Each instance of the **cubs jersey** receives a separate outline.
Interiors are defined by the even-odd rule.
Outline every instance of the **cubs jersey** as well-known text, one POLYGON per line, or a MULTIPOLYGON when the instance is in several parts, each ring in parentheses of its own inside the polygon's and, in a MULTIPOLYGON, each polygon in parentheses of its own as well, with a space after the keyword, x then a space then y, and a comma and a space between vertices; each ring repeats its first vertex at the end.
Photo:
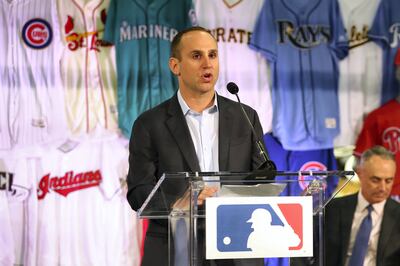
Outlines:
POLYGON ((40 142, 46 140, 66 136, 66 127, 63 92, 60 81, 60 70, 59 63, 61 52, 59 29, 55 3, 51 0, 25 0, 23 1, 0 1, 0 82, 1 86, 0 95, 0 149, 8 149, 17 145, 22 146, 40 142))
POLYGON ((216 89, 219 94, 237 101, 236 97, 227 91, 226 86, 231 81, 236 83, 240 89, 239 93, 241 101, 246 104, 253 107, 258 113, 264 132, 271 132, 272 122, 272 108, 269 84, 269 71, 267 62, 261 54, 250 49, 248 45, 257 17, 261 9, 263 2, 262 0, 233 1, 213 0, 197 0, 195 3, 195 10, 197 19, 199 26, 205 27, 214 35, 218 42, 218 51, 220 67, 219 77, 216 85, 216 89))
POLYGON ((369 36, 383 46, 383 64, 382 91, 382 97, 381 102, 384 103, 400 94, 399 86, 399 82, 396 78, 395 58, 397 51, 400 47, 400 14, 398 11, 400 8, 400 1, 394 0, 382 0, 379 6, 370 31, 369 36))
POLYGON ((139 247, 134 244, 140 240, 141 234, 135 235, 136 222, 126 201, 121 200, 122 187, 127 171, 126 162, 128 158, 127 151, 116 136, 112 135, 100 138, 96 130, 96 135, 85 136, 72 140, 76 142, 77 146, 68 152, 62 151, 57 143, 54 145, 44 146, 39 166, 40 173, 37 179, 38 214, 41 218, 38 223, 37 265, 137 265, 140 257, 139 247))
POLYGON ((306 3, 302 1, 271 0, 265 1, 260 13, 250 41, 250 47, 262 53, 270 63, 272 76, 273 129, 274 135, 278 137, 285 149, 290 150, 304 150, 333 148, 333 138, 339 133, 339 112, 337 91, 338 85, 338 60, 347 56, 348 46, 347 40, 337 0, 313 0, 306 3))
POLYGON ((170 52, 170 43, 177 32, 190 26, 196 22, 191 0, 154 1, 140 0, 111 0, 107 20, 104 40, 113 43, 116 48, 116 56, 118 83, 118 120, 119 126, 125 136, 129 137, 133 123, 139 114, 171 97, 178 88, 177 81, 169 69, 168 64, 170 52))
POLYGON ((395 178, 392 190, 392 195, 400 195, 400 172, 398 169, 400 169, 400 101, 393 99, 377 109, 371 112, 366 118, 361 132, 357 140, 354 152, 355 156, 360 156, 366 150, 376 145, 380 145, 383 146, 394 154, 395 153, 397 169, 395 178))
POLYGON ((103 37, 109 0, 57 0, 61 27, 60 28, 63 46, 64 46, 61 62, 63 84, 66 92, 65 99, 66 108, 67 112, 68 124, 73 133, 91 132, 97 126, 113 131, 118 130, 117 119, 117 109, 116 105, 117 93, 117 88, 115 62, 115 54, 114 47, 101 41, 103 37))
MULTIPOLYGON (((264 135, 264 140, 272 161, 274 161, 278 170, 285 171, 318 171, 337 170, 337 164, 336 159, 334 156, 333 149, 327 149, 304 151, 292 151, 284 149, 282 145, 276 137, 271 134, 264 135)), ((292 196, 301 195, 302 191, 307 188, 310 182, 310 176, 304 176, 298 175, 298 182, 290 182, 282 193, 282 195, 292 196)), ((328 197, 332 195, 338 183, 338 178, 333 176, 326 178, 325 196, 328 197)), ((285 180, 288 178, 284 176, 278 176, 276 180, 285 180)))
POLYGON ((0 152, 0 206, 1 210, 0 221, 0 265, 36 265, 36 227, 38 218, 37 215, 37 202, 35 181, 33 177, 36 173, 35 160, 31 151, 13 149, 12 151, 0 152))
POLYGON ((365 0, 357 1, 339 0, 343 21, 347 32, 349 43, 349 53, 347 57, 339 63, 340 74, 339 79, 339 87, 338 91, 340 111, 340 133, 335 139, 334 143, 336 147, 339 146, 354 145, 357 136, 361 129, 363 118, 371 111, 380 105, 381 97, 382 65, 382 50, 380 46, 369 39, 368 34, 380 0, 365 0))

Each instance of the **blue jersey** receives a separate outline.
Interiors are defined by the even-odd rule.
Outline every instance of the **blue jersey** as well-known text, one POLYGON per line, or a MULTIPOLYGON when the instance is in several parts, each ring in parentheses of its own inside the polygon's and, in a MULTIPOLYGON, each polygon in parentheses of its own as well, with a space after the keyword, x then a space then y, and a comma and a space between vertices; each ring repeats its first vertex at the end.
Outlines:
POLYGON ((273 132, 280 140, 285 148, 289 150, 305 150, 333 148, 333 138, 339 133, 339 115, 337 89, 338 85, 338 60, 345 57, 348 52, 348 43, 337 0, 311 0, 305 6, 304 1, 270 0, 265 2, 258 19, 250 41, 250 47, 260 52, 271 62, 272 78, 273 126, 273 132))
POLYGON ((195 16, 191 0, 150 1, 146 0, 112 0, 110 4, 105 29, 104 40, 113 43, 116 47, 117 78, 118 88, 118 120, 119 126, 125 136, 129 137, 134 120, 143 112, 157 105, 172 96, 178 87, 177 81, 169 69, 168 64, 171 41, 178 32, 194 24, 195 16))
POLYGON ((369 37, 382 45, 384 52, 383 58, 382 89, 382 98, 381 103, 384 103, 400 94, 400 81, 396 80, 396 74, 395 59, 397 51, 400 47, 400 0, 382 0, 377 12, 369 34, 369 37))
MULTIPOLYGON (((304 151, 292 151, 284 149, 278 139, 271 134, 264 135, 264 140, 272 161, 274 161, 279 171, 318 171, 337 170, 337 163, 332 149, 327 149, 304 151)), ((300 195, 303 190, 309 185, 309 177, 303 176, 298 176, 298 182, 292 182, 288 184, 286 188, 282 193, 282 195, 289 196, 293 196, 300 195)), ((331 196, 335 189, 338 183, 338 177, 328 177, 325 192, 327 197, 331 196)), ((288 177, 278 176, 276 180, 284 180, 288 177)))

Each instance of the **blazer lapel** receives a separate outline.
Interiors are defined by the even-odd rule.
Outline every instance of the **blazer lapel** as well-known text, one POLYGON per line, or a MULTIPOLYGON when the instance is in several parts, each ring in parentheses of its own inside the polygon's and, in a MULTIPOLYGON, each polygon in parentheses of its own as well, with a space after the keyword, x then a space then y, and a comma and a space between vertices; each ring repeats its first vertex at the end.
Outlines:
POLYGON ((176 93, 172 99, 171 97, 170 105, 168 111, 170 118, 166 122, 167 126, 175 140, 183 156, 190 168, 192 172, 200 171, 200 168, 192 139, 191 138, 190 132, 181 108, 178 101, 176 93))
POLYGON ((219 144, 219 171, 228 171, 229 149, 231 136, 232 120, 234 115, 231 110, 229 106, 223 98, 217 95, 218 104, 219 112, 219 134, 218 138, 219 144))
POLYGON ((396 217, 397 212, 395 207, 391 199, 388 199, 386 203, 384 208, 384 212, 381 226, 381 230, 378 242, 377 255, 377 265, 381 264, 378 262, 382 262, 384 257, 384 252, 392 233, 393 228, 398 225, 398 221, 400 217, 396 217))

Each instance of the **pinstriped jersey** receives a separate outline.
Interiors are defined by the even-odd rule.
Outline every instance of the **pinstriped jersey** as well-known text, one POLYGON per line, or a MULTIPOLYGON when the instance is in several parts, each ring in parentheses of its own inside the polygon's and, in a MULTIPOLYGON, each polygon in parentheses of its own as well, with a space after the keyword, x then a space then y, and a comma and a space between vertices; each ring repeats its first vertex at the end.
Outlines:
POLYGON ((93 0, 89 1, 77 0, 58 0, 59 19, 61 26, 61 30, 62 42, 64 46, 61 62, 63 84, 65 88, 65 100, 69 127, 73 133, 78 133, 89 132, 98 126, 115 132, 118 128, 117 123, 117 112, 116 101, 117 97, 115 61, 115 53, 113 47, 102 42, 109 0, 93 0))
POLYGON ((60 81, 60 70, 59 63, 61 52, 59 28, 56 10, 55 2, 51 0, 16 0, 12 1, 0 0, 0 82, 1 86, 0 95, 0 149, 8 149, 18 145, 22 146, 40 142, 66 135, 66 129, 63 92, 60 81))
POLYGON ((177 81, 169 69, 168 64, 171 41, 178 31, 185 29, 195 23, 195 17, 190 0, 160 0, 156 1, 140 0, 111 0, 108 14, 104 39, 114 44, 116 48, 116 56, 118 83, 118 120, 119 126, 125 136, 129 137, 134 120, 144 111, 157 105, 172 96, 178 87, 177 81))
POLYGON ((338 83, 338 60, 347 56, 348 44, 337 0, 314 0, 306 1, 270 0, 265 1, 254 30, 250 43, 251 47, 262 53, 271 63, 272 78, 273 126, 274 135, 278 137, 285 149, 292 150, 304 150, 332 148, 334 138, 339 132, 339 110, 337 93, 338 83))
POLYGON ((254 108, 258 113, 264 132, 271 132, 272 114, 272 108, 269 83, 269 71, 267 63, 264 57, 260 54, 250 49, 248 45, 257 17, 264 1, 258 0, 232 1, 231 5, 227 1, 217 0, 196 0, 195 5, 196 16, 199 25, 209 29, 217 40, 220 66, 220 72, 216 87, 218 94, 236 100, 236 97, 229 93, 226 88, 227 83, 232 81, 236 83, 240 89, 239 95, 242 102, 254 108))

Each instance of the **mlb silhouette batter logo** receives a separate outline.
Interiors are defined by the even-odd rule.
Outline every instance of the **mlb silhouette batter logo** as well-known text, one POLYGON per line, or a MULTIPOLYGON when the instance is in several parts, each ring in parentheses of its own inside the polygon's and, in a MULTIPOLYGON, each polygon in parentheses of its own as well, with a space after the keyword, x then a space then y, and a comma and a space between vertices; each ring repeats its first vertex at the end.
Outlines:
MULTIPOLYGON (((249 257, 264 257, 271 256, 280 257, 293 255, 294 256, 302 256, 309 247, 309 243, 312 243, 312 233, 311 234, 311 242, 305 239, 305 234, 312 232, 312 223, 312 219, 306 219, 305 214, 305 209, 312 209, 308 206, 296 202, 295 198, 305 199, 307 197, 257 197, 252 199, 268 201, 273 200, 273 202, 246 204, 235 204, 231 202, 227 204, 222 203, 210 208, 215 210, 215 224, 216 252, 220 254, 228 253, 234 257, 226 256, 231 258, 238 257, 248 253, 249 257), (293 202, 285 202, 288 198, 293 202), (304 223, 311 224, 311 228, 304 223)), ((207 221, 207 230, 209 230, 208 226, 213 226, 213 224, 207 221)), ((206 208, 208 220, 211 212, 206 208)), ((307 214, 312 218, 312 211, 307 214)), ((240 200, 248 200, 249 198, 243 198, 240 200)), ((207 201, 207 208, 211 206, 207 201)), ((237 198, 230 198, 236 201, 237 198)))

